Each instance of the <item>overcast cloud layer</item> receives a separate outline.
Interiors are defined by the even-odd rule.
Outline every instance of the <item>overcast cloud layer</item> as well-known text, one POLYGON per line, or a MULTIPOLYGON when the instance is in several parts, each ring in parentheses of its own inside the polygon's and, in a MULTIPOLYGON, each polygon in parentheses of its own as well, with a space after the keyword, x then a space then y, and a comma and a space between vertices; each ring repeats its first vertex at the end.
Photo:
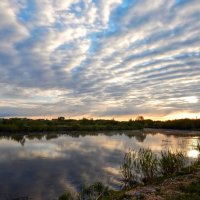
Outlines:
POLYGON ((200 113, 200 0, 95 0, 0 0, 0 7, 0 112, 0 117, 21 116, 61 116, 80 117, 84 116, 126 118, 133 117, 140 114, 149 117, 161 117, 172 116, 176 113, 184 113, 194 117, 200 113))

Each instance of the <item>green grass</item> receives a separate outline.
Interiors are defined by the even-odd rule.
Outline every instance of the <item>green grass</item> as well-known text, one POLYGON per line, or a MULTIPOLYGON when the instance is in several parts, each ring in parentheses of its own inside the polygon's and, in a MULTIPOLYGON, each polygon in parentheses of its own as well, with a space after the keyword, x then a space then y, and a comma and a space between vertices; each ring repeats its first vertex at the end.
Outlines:
POLYGON ((180 188, 181 191, 185 193, 194 194, 199 195, 200 198, 200 180, 199 180, 195 182, 193 182, 189 185, 188 186, 182 185, 180 188))
POLYGON ((195 194, 182 194, 184 195, 179 195, 167 197, 166 200, 200 200, 200 196, 195 194))
POLYGON ((186 185, 182 185, 179 187, 179 191, 182 193, 179 195, 175 195, 171 196, 173 195, 167 197, 166 200, 200 200, 200 180, 196 181, 191 183, 192 184, 186 185))

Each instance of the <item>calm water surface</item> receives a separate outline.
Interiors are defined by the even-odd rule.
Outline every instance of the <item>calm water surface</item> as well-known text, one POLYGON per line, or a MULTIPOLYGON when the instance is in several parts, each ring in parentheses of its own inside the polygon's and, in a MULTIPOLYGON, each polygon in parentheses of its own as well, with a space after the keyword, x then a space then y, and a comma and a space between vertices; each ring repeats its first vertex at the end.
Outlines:
POLYGON ((80 136, 73 137, 68 135, 39 136, 38 138, 32 136, 16 137, 0 137, 0 199, 4 199, 17 196, 28 196, 35 200, 53 200, 66 190, 78 190, 84 183, 89 184, 96 181, 100 181, 114 188, 119 188, 120 182, 120 176, 119 171, 120 167, 120 163, 125 152, 130 148, 138 149, 141 147, 150 147, 153 151, 158 152, 163 149, 170 148, 183 150, 191 158, 197 157, 197 151, 193 148, 200 140, 200 136, 183 136, 167 135, 159 131, 155 134, 149 134, 129 132, 121 133, 108 133, 104 134, 80 136))

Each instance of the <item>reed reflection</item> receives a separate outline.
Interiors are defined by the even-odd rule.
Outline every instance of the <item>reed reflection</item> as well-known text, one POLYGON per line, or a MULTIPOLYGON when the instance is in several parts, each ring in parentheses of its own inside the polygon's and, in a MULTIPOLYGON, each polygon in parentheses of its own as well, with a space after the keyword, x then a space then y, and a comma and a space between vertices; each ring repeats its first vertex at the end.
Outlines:
POLYGON ((155 152, 160 152, 163 148, 184 149, 189 157, 194 157, 195 153, 191 145, 199 143, 199 137, 191 136, 184 137, 182 136, 176 137, 172 135, 167 135, 160 133, 153 133, 149 134, 144 132, 130 132, 122 132, 92 133, 71 133, 67 135, 56 134, 44 135, 10 136, 1 136, 0 141, 0 180, 1 178, 0 187, 1 189, 0 200, 7 195, 16 194, 27 195, 35 199, 53 199, 62 193, 66 190, 78 190, 82 184, 89 184, 100 180, 111 187, 118 188, 120 176, 120 163, 124 153, 130 148, 137 150, 149 147, 155 152))

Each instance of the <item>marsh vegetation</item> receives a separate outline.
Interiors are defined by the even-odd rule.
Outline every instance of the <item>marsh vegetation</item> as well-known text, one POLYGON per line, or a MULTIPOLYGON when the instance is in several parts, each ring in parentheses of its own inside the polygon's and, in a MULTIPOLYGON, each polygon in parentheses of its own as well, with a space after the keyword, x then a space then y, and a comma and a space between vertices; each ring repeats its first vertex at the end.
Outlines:
MULTIPOLYGON (((67 192, 61 196, 60 196, 58 200, 95 200, 99 199, 104 200, 112 200, 133 199, 137 200, 144 199, 149 199, 145 197, 145 189, 143 194, 141 188, 147 185, 152 185, 157 186, 157 190, 155 192, 160 198, 168 200, 177 200, 181 199, 188 200, 200 200, 200 182, 199 180, 184 182, 180 184, 180 176, 181 174, 184 181, 185 175, 190 175, 196 171, 200 166, 199 156, 193 163, 190 163, 187 156, 180 151, 176 151, 168 150, 160 152, 159 155, 154 153, 151 149, 147 148, 142 148, 138 151, 130 150, 124 154, 124 157, 121 163, 120 170, 122 178, 122 191, 116 191, 112 190, 105 186, 101 183, 97 182, 92 185, 85 187, 78 193, 74 196, 69 192, 67 192), (161 191, 158 186, 165 181, 171 178, 173 183, 173 178, 175 179, 179 176, 177 184, 175 189, 178 190, 179 193, 166 194, 161 191), (134 188, 140 187, 140 192, 135 192, 132 196, 130 191, 136 189, 134 188)), ((199 143, 196 148, 199 150, 199 143)))
POLYGON ((121 164, 121 169, 122 181, 124 184, 124 188, 130 188, 134 185, 132 184, 143 183, 151 183, 156 178, 164 176, 170 176, 181 172, 182 169, 187 166, 189 162, 189 158, 182 152, 180 151, 176 151, 168 150, 159 152, 159 154, 154 153, 150 148, 142 148, 137 152, 134 150, 129 150, 129 152, 125 153, 124 158, 121 164))

